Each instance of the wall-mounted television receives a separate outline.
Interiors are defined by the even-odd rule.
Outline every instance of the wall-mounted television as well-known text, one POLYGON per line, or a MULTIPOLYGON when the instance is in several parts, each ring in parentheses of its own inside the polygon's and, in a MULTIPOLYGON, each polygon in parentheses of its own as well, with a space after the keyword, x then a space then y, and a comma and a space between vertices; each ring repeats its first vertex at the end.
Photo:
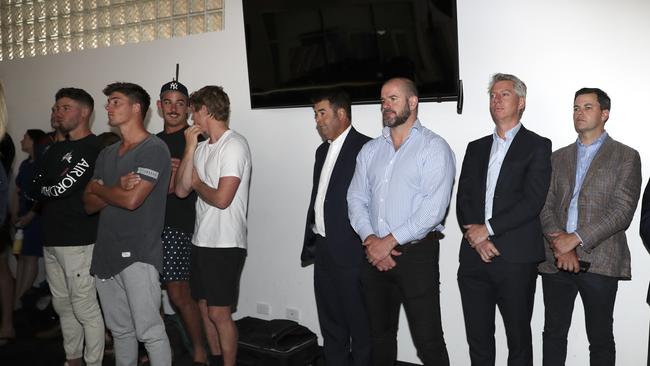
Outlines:
POLYGON ((312 94, 321 88, 341 87, 350 93, 354 104, 375 103, 379 98, 381 83, 392 77, 402 76, 412 78, 418 86, 421 101, 462 101, 462 86, 459 80, 456 0, 243 0, 244 18, 251 107, 258 108, 309 106, 312 94))

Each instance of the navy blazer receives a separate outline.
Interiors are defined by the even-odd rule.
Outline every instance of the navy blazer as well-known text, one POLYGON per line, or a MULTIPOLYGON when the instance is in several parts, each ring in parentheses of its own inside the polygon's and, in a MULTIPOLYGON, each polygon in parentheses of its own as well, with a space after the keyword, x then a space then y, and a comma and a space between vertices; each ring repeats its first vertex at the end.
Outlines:
MULTIPOLYGON (((318 252, 324 249, 337 265, 347 267, 358 266, 363 255, 361 240, 351 226, 348 215, 347 192, 356 167, 356 158, 363 145, 371 139, 358 132, 352 126, 342 146, 332 172, 324 202, 324 218, 327 243, 326 248, 318 248, 318 252)), ((312 228, 315 222, 314 204, 318 189, 321 171, 325 161, 330 144, 325 142, 316 149, 313 177, 313 185, 305 228, 305 232, 301 260, 303 266, 313 263, 316 258, 317 250, 314 245, 315 235, 312 228)))
MULTIPOLYGON (((497 181, 493 202, 492 217, 489 221, 494 233, 491 239, 505 261, 517 263, 532 263, 544 261, 544 244, 539 216, 544 205, 551 178, 551 141, 528 130, 522 126, 516 135, 504 159, 497 181)), ((463 224, 485 224, 485 200, 488 165, 493 139, 491 134, 468 144, 459 181, 457 197, 457 213, 459 225, 464 233, 463 224)), ((460 263, 482 263, 478 254, 469 244, 463 237, 460 250, 460 263)))

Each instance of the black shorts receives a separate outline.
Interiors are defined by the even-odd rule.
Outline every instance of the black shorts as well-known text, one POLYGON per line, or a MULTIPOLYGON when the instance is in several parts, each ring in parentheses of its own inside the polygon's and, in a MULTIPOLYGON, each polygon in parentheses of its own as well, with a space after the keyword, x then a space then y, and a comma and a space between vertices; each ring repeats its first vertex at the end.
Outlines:
POLYGON ((161 279, 163 283, 174 281, 189 281, 190 275, 190 259, 192 243, 191 244, 192 235, 171 227, 166 226, 163 231, 162 237, 163 251, 163 269, 161 279))
POLYGON ((239 283, 247 252, 241 248, 210 248, 200 247, 193 245, 191 256, 191 268, 190 285, 192 297, 196 300, 206 300, 208 306, 235 306, 237 302, 239 291, 239 283))

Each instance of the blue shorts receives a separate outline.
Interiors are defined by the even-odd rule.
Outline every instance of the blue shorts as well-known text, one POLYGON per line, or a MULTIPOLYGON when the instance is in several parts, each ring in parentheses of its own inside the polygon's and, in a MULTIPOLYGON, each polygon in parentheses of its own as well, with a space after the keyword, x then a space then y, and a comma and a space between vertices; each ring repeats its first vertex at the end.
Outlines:
POLYGON ((189 281, 190 275, 190 259, 192 243, 191 242, 192 234, 183 232, 174 228, 166 226, 163 231, 162 237, 163 251, 163 269, 161 278, 161 282, 184 281, 189 281))
POLYGON ((40 215, 36 215, 32 220, 23 230, 23 238, 21 254, 27 256, 43 257, 43 249, 44 235, 43 228, 42 219, 40 215))

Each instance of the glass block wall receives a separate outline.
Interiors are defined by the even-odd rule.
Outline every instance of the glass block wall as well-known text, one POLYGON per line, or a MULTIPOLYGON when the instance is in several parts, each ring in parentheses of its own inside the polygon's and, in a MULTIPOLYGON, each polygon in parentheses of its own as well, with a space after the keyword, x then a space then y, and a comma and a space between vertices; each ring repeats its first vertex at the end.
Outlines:
POLYGON ((200 33, 223 30, 223 0, 0 0, 0 61, 68 52, 79 50, 178 37, 200 33))

